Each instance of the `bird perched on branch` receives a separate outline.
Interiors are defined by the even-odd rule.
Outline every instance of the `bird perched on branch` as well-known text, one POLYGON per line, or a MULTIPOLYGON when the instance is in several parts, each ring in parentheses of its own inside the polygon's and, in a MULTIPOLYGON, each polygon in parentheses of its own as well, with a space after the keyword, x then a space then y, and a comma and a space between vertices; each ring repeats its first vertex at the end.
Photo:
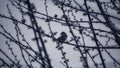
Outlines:
POLYGON ((117 37, 115 40, 115 41, 120 47, 120 37, 117 37))
MULTIPOLYGON (((61 36, 57 38, 57 44, 59 45, 63 43, 63 41, 64 43, 67 38, 67 34, 65 32, 61 32, 61 36)), ((58 48, 60 46, 55 47, 58 48)))

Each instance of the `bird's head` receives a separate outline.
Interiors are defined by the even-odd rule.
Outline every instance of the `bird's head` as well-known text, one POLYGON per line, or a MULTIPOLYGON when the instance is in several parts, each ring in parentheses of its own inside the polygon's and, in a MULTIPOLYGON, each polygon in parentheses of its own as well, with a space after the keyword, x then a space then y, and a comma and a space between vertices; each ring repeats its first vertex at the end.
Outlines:
POLYGON ((61 35, 66 35, 66 33, 65 32, 61 32, 61 35))

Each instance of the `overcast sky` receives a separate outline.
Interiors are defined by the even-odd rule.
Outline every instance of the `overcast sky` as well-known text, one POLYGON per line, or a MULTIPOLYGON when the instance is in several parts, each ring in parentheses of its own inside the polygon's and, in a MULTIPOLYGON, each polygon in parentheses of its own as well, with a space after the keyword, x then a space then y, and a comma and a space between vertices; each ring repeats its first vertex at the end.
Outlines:
MULTIPOLYGON (((56 42, 51 42, 53 41, 49 38, 45 38, 43 39, 47 39, 47 43, 45 44, 49 55, 51 59, 53 67, 56 68, 64 68, 64 67, 61 63, 60 65, 60 61, 64 61, 61 59, 62 55, 61 57, 61 52, 59 51, 55 48, 56 46, 56 42)), ((71 67, 76 68, 80 68, 82 65, 82 63, 80 63, 80 59, 79 52, 73 50, 73 47, 66 44, 63 44, 64 48, 64 50, 67 54, 66 55, 68 59, 69 57, 70 61, 69 63, 71 67)), ((3 15, 9 16, 8 11, 6 5, 9 4, 10 9, 13 14, 13 16, 19 20, 21 20, 21 16, 18 10, 13 6, 12 6, 10 2, 7 1, 9 0, 0 0, 0 14, 5 14, 3 15)), ((22 33, 24 34, 27 41, 29 42, 33 49, 37 51, 37 47, 34 41, 32 41, 32 38, 34 38, 34 35, 32 30, 27 28, 27 27, 20 24, 19 25, 21 28, 22 33)), ((63 31, 66 32, 69 37, 68 36, 67 40, 70 40, 71 36, 69 32, 69 28, 64 26, 61 26, 61 24, 55 22, 51 22, 51 24, 53 32, 57 32, 57 35, 54 37, 58 38, 59 37, 61 32, 63 31)), ((48 14, 53 17, 54 17, 55 14, 57 14, 59 18, 62 16, 62 13, 58 7, 54 6, 54 4, 49 0, 47 1, 48 9, 48 14)), ((16 34, 16 33, 14 29, 14 24, 13 26, 12 21, 4 19, 5 18, 0 18, 0 24, 4 25, 5 29, 8 30, 14 37, 16 34)), ((37 9, 37 11, 45 14, 46 13, 45 10, 44 0, 29 0, 34 3, 37 9)), ((0 36, 0 48, 10 56, 12 57, 12 56, 10 52, 8 49, 8 48, 5 44, 6 39, 1 35, 0 36)), ((38 21, 40 28, 41 26, 43 30, 47 33, 49 33, 49 31, 48 24, 43 20, 37 19, 37 23, 38 21)), ((120 60, 120 54, 120 50, 107 50, 111 52, 111 56, 112 54, 116 59, 120 60)), ((12 43, 11 42, 11 46, 13 47, 15 53, 18 55, 19 59, 21 59, 21 55, 19 49, 19 48, 16 44, 12 43)), ((112 67, 110 66, 113 66, 110 58, 106 53, 102 53, 104 54, 104 58, 107 59, 106 61, 108 65, 108 68, 112 67)), ((86 45, 90 46, 94 46, 96 44, 90 41, 91 39, 86 37, 85 39, 86 43, 86 45)), ((77 14, 77 18, 83 18, 83 20, 88 20, 87 15, 86 17, 82 15, 82 12, 77 14)), ((103 25, 99 24, 98 24, 94 27, 96 28, 100 28, 106 30, 110 30, 103 25)), ((120 21, 116 20, 113 19, 113 21, 117 24, 116 26, 120 27, 120 23, 117 22, 120 22, 120 21)), ((114 16, 119 17, 119 15, 117 15, 114 11, 110 11, 111 15, 113 14, 114 16)), ((30 24, 29 17, 26 16, 25 19, 27 20, 27 24, 30 24)), ((112 41, 108 44, 112 45, 116 45, 117 44, 113 41, 112 41)), ((91 5, 93 9, 97 9, 95 5, 91 3, 90 5, 91 5)), ((102 38, 104 39, 101 39, 101 41, 104 45, 106 39, 102 38)), ((100 59, 98 58, 94 59, 99 63, 100 63, 100 59)), ((87 24, 81 24, 81 25, 86 27, 89 25, 87 24)), ((39 66, 40 65, 34 64, 35 67, 38 68, 39 66)), ((74 31, 76 35, 78 35, 80 34, 76 31, 74 31)), ((93 64, 91 60, 89 62, 90 66, 91 65, 93 64)), ((45 17, 43 16, 39 15, 35 14, 40 17, 45 17)), ((3 54, 2 56, 1 54, 0 57, 4 58, 3 54)), ((95 54, 96 53, 95 51, 91 54, 95 54)), ((23 60, 21 60, 22 65, 23 64, 23 60)), ((82 2, 82 0, 81 1, 81 2, 78 3, 82 4, 82 2)), ((94 11, 98 11, 98 12, 100 11, 96 10, 94 11)), ((2 31, 1 27, 0 30, 2 31)), ((93 68, 92 66, 91 68, 93 68)), ((73 4, 74 6, 74 3, 73 4)), ((102 17, 101 18, 102 20, 102 17)))

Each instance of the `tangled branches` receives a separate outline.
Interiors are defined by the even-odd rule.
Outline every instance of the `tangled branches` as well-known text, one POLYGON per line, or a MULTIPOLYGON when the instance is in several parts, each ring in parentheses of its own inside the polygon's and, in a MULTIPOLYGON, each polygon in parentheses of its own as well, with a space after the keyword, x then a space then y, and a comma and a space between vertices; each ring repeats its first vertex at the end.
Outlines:
POLYGON ((119 55, 115 54, 116 50, 118 54, 119 53, 120 47, 120 30, 119 26, 120 18, 120 1, 118 0, 109 0, 105 1, 99 0, 79 0, 81 1, 75 0, 40 0, 36 1, 30 0, 7 0, 3 1, 0 1, 1 4, 3 2, 2 7, 3 5, 5 9, 0 11, 0 55, 1 53, 0 60, 0 68, 4 67, 9 68, 25 68, 23 67, 32 68, 65 68, 75 68, 76 66, 86 68, 109 68, 109 64, 112 65, 112 68, 119 68, 120 66, 120 61, 118 57, 119 55))

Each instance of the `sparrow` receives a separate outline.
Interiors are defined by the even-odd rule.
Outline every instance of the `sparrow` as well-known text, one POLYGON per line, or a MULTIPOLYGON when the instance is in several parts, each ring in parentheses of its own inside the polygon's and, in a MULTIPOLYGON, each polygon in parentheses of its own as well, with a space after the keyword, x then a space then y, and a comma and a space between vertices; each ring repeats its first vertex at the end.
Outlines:
MULTIPOLYGON (((61 33, 60 37, 57 38, 57 42, 59 45, 63 43, 63 41, 64 43, 67 38, 67 34, 65 32, 61 32, 61 33)), ((58 48, 60 46, 55 47, 58 48)))

